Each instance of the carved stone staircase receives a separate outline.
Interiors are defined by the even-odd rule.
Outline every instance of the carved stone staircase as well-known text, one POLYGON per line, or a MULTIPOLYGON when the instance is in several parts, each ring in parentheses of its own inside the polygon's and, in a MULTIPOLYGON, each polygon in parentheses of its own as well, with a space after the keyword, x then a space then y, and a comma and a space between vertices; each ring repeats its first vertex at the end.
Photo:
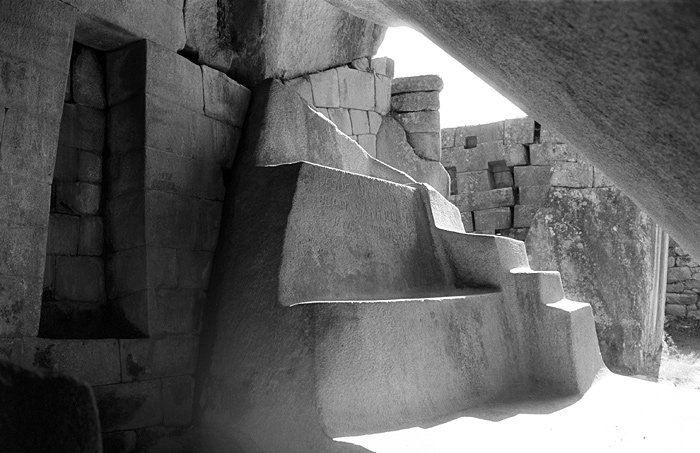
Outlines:
POLYGON ((421 425, 483 404, 540 390, 562 395, 586 392, 602 365, 590 305, 565 300, 558 273, 531 271, 523 242, 501 237, 465 233, 458 210, 431 187, 411 182, 411 178, 374 160, 277 82, 268 81, 255 93, 239 160, 224 211, 220 249, 215 259, 200 361, 200 425, 213 431, 210 441, 248 451, 332 452, 367 451, 360 447, 331 440, 337 437, 381 432, 421 425), (311 143, 311 136, 329 138, 311 143))

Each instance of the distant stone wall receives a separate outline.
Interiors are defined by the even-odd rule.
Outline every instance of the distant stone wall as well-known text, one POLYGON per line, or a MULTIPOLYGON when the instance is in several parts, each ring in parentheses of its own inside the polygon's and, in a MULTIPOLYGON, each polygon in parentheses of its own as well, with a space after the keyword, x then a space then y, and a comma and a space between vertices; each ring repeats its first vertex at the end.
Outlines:
POLYGON ((668 255, 668 271, 666 291, 666 314, 671 315, 684 317, 689 316, 700 318, 700 300, 697 298, 700 293, 700 264, 687 254, 672 238, 669 242, 668 255))
POLYGON ((600 347, 607 366, 616 372, 654 376, 658 371, 662 340, 666 235, 598 170, 587 162, 576 149, 555 133, 544 129, 532 119, 523 118, 476 126, 442 129, 442 163, 452 175, 451 201, 459 207, 466 228, 473 232, 503 235, 525 241, 532 267, 539 270, 555 270, 561 273, 566 295, 573 300, 590 303, 594 310, 600 347))

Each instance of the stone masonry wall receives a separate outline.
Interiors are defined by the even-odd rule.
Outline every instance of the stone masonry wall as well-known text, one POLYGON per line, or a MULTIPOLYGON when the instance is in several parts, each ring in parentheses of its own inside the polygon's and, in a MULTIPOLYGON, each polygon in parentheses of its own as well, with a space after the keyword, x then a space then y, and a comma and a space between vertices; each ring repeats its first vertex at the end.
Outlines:
POLYGON ((700 265, 685 252, 672 238, 669 242, 668 255, 668 270, 666 292, 666 300, 665 311, 667 315, 700 318, 700 300, 697 298, 700 293, 700 265))
POLYGON ((296 91, 309 105, 336 125, 339 130, 357 142, 370 155, 412 176, 416 181, 430 184, 446 196, 448 176, 440 164, 439 92, 442 88, 442 80, 437 76, 423 76, 393 80, 394 64, 390 58, 359 58, 348 65, 310 74, 285 81, 285 85, 296 91))
POLYGON ((375 59, 359 58, 350 64, 295 78, 284 82, 289 87, 297 92, 305 101, 333 123, 345 134, 352 138, 372 156, 376 158, 376 138, 383 116, 389 113, 391 107, 390 103, 391 87, 393 75, 393 60, 386 58, 375 59))
POLYGON ((0 82, 0 182, 3 186, 0 255, 0 357, 25 365, 67 373, 92 385, 98 400, 105 452, 144 450, 191 425, 196 361, 211 258, 216 247, 224 194, 224 172, 232 166, 250 95, 249 91, 218 71, 196 65, 166 46, 120 34, 117 28, 100 29, 100 20, 75 33, 82 41, 73 42, 75 23, 84 28, 86 16, 61 2, 38 0, 29 8, 20 2, 0 2, 0 33, 3 45, 0 67, 12 69, 12 78, 0 82), (99 306, 101 323, 84 314, 99 306), (119 46, 120 35, 132 44, 119 46))
POLYGON ((443 163, 453 177, 451 199, 460 209, 466 229, 475 232, 509 236, 526 242, 531 264, 535 269, 560 271, 567 297, 592 304, 596 318, 596 327, 602 354, 607 365, 617 373, 655 376, 658 370, 663 329, 663 301, 666 235, 598 170, 586 162, 577 150, 555 133, 545 130, 528 117, 477 126, 443 129, 443 163))

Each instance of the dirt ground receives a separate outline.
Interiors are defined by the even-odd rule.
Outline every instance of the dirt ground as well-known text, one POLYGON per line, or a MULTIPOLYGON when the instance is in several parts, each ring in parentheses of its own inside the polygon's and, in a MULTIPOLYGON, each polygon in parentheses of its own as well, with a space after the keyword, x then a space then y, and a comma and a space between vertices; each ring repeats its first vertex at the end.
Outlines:
POLYGON ((659 382, 672 384, 676 386, 700 389, 700 319, 667 316, 665 327, 665 342, 659 374, 659 382))

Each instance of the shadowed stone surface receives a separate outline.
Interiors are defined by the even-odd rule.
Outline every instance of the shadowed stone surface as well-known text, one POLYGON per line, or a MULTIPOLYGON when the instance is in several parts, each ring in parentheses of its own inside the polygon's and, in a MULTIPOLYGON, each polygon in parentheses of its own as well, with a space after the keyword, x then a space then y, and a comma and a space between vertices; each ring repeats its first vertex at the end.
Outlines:
POLYGON ((344 136, 334 127, 311 147, 308 136, 327 129, 329 122, 306 123, 304 100, 302 109, 287 100, 278 82, 267 82, 254 92, 238 165, 232 177, 223 212, 222 233, 211 279, 198 376, 199 424, 212 432, 209 440, 230 438, 245 451, 333 452, 362 451, 351 445, 332 441, 331 437, 396 429, 423 423, 491 400, 536 388, 569 395, 586 391, 601 365, 590 305, 565 300, 558 273, 530 271, 523 243, 506 238, 465 234, 458 210, 436 191, 423 184, 402 184, 300 161, 321 153, 328 163, 344 165, 345 148, 337 141, 344 136))
POLYGON ((663 296, 665 291, 667 238, 651 219, 616 188, 582 189, 570 189, 553 187, 550 191, 546 202, 536 215, 526 241, 533 268, 560 271, 565 291, 568 297, 590 303, 594 311, 597 331, 603 357, 608 367, 618 373, 654 376, 658 374, 663 334, 663 296))
POLYGON ((70 377, 56 374, 39 372, 20 367, 4 360, 0 360, 0 443, 4 452, 13 453, 34 452, 39 453, 60 451, 82 453, 102 453, 100 430, 94 394, 89 386, 70 377))
POLYGON ((190 0, 185 3, 185 21, 188 48, 198 52, 199 62, 215 68, 248 86, 254 86, 269 77, 289 79, 347 63, 360 57, 369 57, 375 53, 384 36, 385 28, 356 17, 319 0, 297 0, 293 2, 282 0, 248 0, 233 2, 224 2, 216 0, 190 0))
POLYGON ((523 2, 514 0, 495 2, 471 2, 403 0, 328 0, 362 17, 388 25, 407 24, 419 30, 546 127, 558 131, 646 211, 693 256, 700 259, 700 182, 694 169, 700 167, 700 154, 694 152, 700 139, 698 100, 700 96, 700 61, 695 57, 700 50, 700 9, 695 2, 610 1, 604 2, 523 2))

